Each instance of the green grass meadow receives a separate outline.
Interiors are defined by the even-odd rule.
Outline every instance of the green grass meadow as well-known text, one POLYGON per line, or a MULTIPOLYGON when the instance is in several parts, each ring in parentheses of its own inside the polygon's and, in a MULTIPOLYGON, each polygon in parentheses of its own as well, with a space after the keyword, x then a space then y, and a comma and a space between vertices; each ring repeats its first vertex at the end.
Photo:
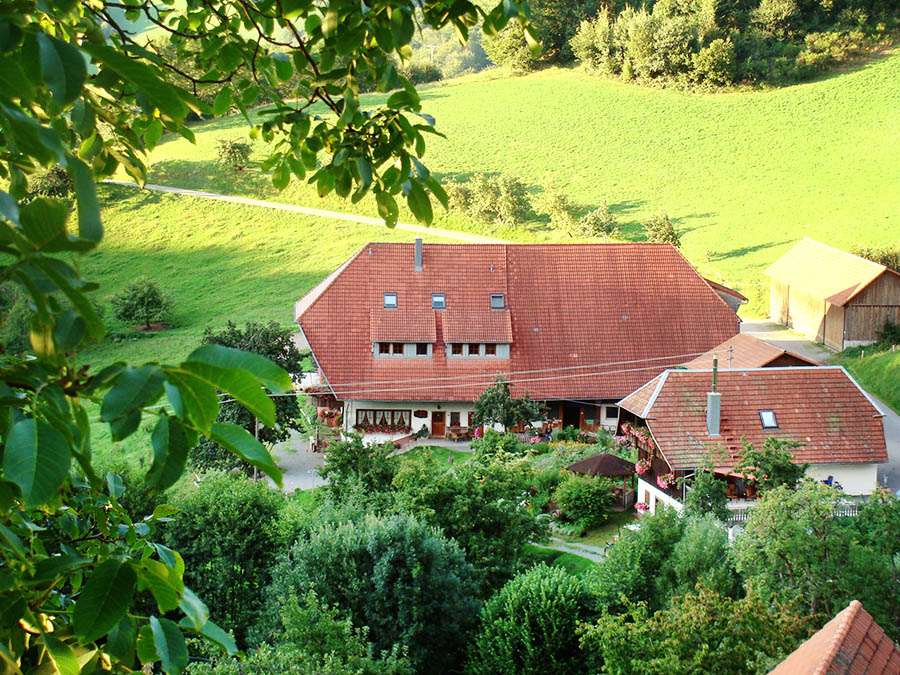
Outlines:
MULTIPOLYGON (((521 77, 498 78, 487 73, 422 88, 423 110, 437 118, 437 128, 448 137, 430 139, 425 161, 441 178, 463 180, 475 172, 502 173, 521 178, 535 195, 545 190, 564 191, 585 210, 606 201, 619 220, 623 238, 641 240, 640 222, 653 213, 666 211, 682 232, 683 252, 704 274, 738 288, 752 299, 747 315, 763 313, 767 288, 763 269, 805 235, 844 249, 860 244, 884 245, 900 238, 900 95, 900 51, 889 55, 810 83, 778 89, 710 94, 689 93, 610 81, 574 70, 553 69, 521 77)), ((215 164, 215 143, 218 138, 246 136, 247 123, 238 116, 196 125, 197 145, 176 137, 161 144, 151 155, 151 182, 257 197, 376 215, 371 199, 354 206, 335 197, 318 198, 310 187, 296 181, 280 195, 254 167, 237 174, 215 164)), ((482 233, 519 241, 568 241, 564 234, 551 230, 546 217, 536 215, 524 227, 513 229, 473 222, 460 214, 440 214, 436 226, 482 233)), ((254 161, 265 157, 265 145, 255 143, 254 161)))
POLYGON ((868 390, 889 406, 900 415, 900 349, 896 348, 892 351, 873 352, 871 347, 856 347, 843 352, 831 361, 836 364, 842 365, 868 390))

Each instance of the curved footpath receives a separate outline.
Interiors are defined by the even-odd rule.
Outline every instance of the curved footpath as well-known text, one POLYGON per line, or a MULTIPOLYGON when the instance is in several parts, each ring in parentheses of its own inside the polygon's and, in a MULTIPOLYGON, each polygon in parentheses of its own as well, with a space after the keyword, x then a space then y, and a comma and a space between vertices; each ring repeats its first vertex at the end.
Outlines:
MULTIPOLYGON (((288 204, 176 187, 148 184, 144 184, 144 189, 190 196, 198 198, 229 202, 264 208, 268 208, 320 217, 383 227, 387 227, 382 219, 288 204)), ((466 243, 489 243, 496 244, 509 243, 504 240, 485 236, 443 229, 398 222, 395 229, 438 236, 466 243)), ((136 182, 107 179, 103 182, 125 186, 140 187, 136 182)))

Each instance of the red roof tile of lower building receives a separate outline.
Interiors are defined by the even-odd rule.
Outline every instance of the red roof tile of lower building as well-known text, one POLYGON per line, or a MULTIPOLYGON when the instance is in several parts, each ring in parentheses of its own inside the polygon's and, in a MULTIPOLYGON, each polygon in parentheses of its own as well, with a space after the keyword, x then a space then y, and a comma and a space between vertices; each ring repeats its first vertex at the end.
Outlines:
POLYGON ((895 675, 900 672, 900 651, 857 600, 856 599, 775 668, 769 675, 895 675))
POLYGON ((765 367, 780 357, 786 355, 791 356, 810 365, 820 365, 815 362, 781 348, 772 345, 747 334, 739 334, 734 336, 702 355, 684 364, 687 369, 711 369, 713 365, 713 357, 718 356, 718 368, 752 368, 765 367))
POLYGON ((424 244, 422 271, 414 271, 414 244, 369 243, 314 293, 297 303, 297 320, 327 381, 339 399, 434 401, 474 400, 502 372, 513 385, 513 395, 528 393, 535 399, 618 399, 657 374, 715 346, 738 332, 739 318, 672 245, 653 243, 504 245, 424 244), (432 359, 381 359, 372 357, 373 327, 369 312, 382 307, 384 292, 398 293, 398 311, 424 309, 434 315, 436 338, 432 359), (505 311, 490 312, 490 295, 504 294, 511 338, 510 358, 446 358, 444 351, 449 336, 466 341, 492 341, 507 329, 492 322, 505 311), (446 309, 431 310, 433 293, 445 294, 446 309))
POLYGON ((619 405, 645 420, 660 450, 672 469, 690 469, 699 466, 714 451, 722 452, 716 461, 717 466, 732 467, 740 462, 744 439, 758 448, 769 437, 792 440, 804 445, 791 450, 797 461, 813 464, 844 463, 876 463, 888 461, 880 411, 842 367, 825 366, 814 368, 768 368, 719 371, 717 389, 721 394, 720 437, 710 437, 706 425, 707 392, 712 390, 712 371, 670 370, 660 376, 655 387, 648 396, 648 385, 622 400, 619 405), (762 428, 760 410, 773 410, 778 428, 762 428))

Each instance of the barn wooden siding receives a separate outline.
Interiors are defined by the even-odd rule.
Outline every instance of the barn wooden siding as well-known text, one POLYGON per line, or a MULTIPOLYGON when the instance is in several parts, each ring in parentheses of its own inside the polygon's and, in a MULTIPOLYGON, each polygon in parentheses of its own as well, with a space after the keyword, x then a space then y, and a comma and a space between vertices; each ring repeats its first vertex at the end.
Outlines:
POLYGON ((871 342, 877 340, 879 332, 888 320, 900 325, 900 276, 885 271, 846 305, 844 315, 844 343, 871 342))

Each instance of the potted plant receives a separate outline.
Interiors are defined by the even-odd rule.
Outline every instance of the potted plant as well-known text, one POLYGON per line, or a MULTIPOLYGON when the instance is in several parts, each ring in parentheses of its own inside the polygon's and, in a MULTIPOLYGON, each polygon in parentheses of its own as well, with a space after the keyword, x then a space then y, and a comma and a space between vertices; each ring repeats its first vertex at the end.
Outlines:
POLYGON ((651 463, 648 459, 644 458, 638 460, 635 465, 635 470, 639 475, 643 475, 649 472, 651 468, 651 463))

